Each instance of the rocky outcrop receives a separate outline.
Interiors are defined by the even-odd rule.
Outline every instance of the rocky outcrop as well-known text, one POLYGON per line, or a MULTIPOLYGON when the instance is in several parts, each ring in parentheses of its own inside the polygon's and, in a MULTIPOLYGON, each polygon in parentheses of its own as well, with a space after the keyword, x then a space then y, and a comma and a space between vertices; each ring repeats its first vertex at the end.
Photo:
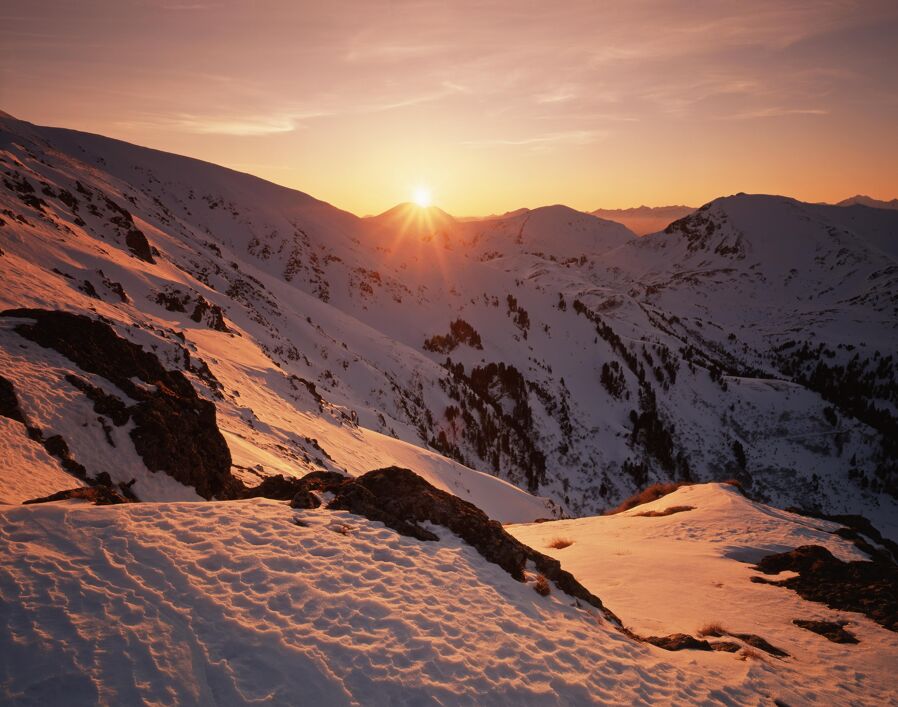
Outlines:
POLYGON ((429 523, 445 527, 477 550, 485 559, 498 565, 519 581, 525 581, 525 568, 530 564, 563 592, 603 611, 608 618, 619 625, 619 620, 603 606, 601 600, 584 587, 568 572, 562 569, 559 562, 521 543, 506 532, 500 523, 491 519, 476 506, 449 493, 438 489, 410 470, 394 466, 369 472, 357 478, 348 479, 326 472, 314 472, 300 480, 299 491, 291 503, 292 507, 305 508, 316 507, 320 501, 313 492, 329 492, 335 495, 327 507, 336 510, 345 510, 380 522, 402 534, 426 541, 436 541, 440 538, 423 524, 429 523))
POLYGON ((856 611, 864 614, 889 630, 898 631, 898 566, 877 556, 871 561, 842 562, 823 546, 802 546, 788 552, 770 555, 762 559, 754 569, 772 575, 785 571, 797 572, 798 576, 782 580, 769 580, 753 576, 752 581, 771 584, 792 589, 805 599, 823 603, 837 610, 856 611))
POLYGON ((158 304, 162 306, 168 311, 186 313, 193 303, 192 310, 189 316, 194 322, 202 323, 214 330, 227 333, 231 331, 225 323, 224 312, 220 306, 211 303, 197 293, 187 292, 169 286, 156 293, 153 299, 158 304))
POLYGON ((217 426, 215 405, 199 397, 192 385, 182 372, 166 370, 155 355, 122 338, 105 322, 65 312, 29 309, 7 310, 3 315, 27 320, 14 329, 22 336, 63 355, 85 371, 103 377, 137 403, 130 406, 85 381, 68 379, 93 401, 95 411, 108 416, 119 426, 129 419, 135 422, 130 434, 137 452, 151 471, 167 473, 181 483, 192 487, 204 498, 235 498, 243 491, 243 485, 230 474, 231 461, 229 449, 217 426))
POLYGON ((112 505, 132 502, 132 500, 112 488, 102 485, 97 485, 70 489, 54 493, 48 496, 27 500, 22 504, 34 504, 64 500, 77 499, 89 501, 96 505, 112 505))
POLYGON ((276 475, 265 478, 258 486, 248 488, 241 494, 241 498, 254 498, 261 497, 279 500, 293 500, 292 506, 298 508, 316 508, 320 506, 320 501, 311 493, 315 491, 324 491, 336 489, 350 478, 338 472, 316 471, 299 478, 276 475))

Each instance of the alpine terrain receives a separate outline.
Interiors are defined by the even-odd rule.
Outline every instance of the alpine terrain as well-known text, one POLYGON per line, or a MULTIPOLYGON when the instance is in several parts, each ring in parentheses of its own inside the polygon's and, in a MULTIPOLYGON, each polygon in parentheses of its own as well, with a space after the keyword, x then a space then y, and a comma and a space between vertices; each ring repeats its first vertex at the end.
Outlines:
POLYGON ((898 210, 864 204, 821 205, 780 196, 736 194, 672 216, 663 229, 640 237, 620 223, 558 204, 472 220, 408 203, 364 219, 294 190, 212 164, 84 133, 32 125, 3 113, 0 127, 0 702, 12 704, 589 704, 594 703, 895 704, 898 617, 898 210))

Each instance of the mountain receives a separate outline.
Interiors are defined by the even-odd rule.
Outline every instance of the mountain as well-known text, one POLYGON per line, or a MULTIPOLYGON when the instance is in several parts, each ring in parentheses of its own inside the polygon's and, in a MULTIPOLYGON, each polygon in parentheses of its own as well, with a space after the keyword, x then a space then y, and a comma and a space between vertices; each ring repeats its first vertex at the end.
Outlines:
POLYGON ((893 199, 889 201, 879 200, 863 195, 855 195, 855 196, 842 200, 835 205, 840 206, 849 206, 858 205, 867 206, 872 208, 889 209, 898 209, 898 199, 893 199))
MULTIPOLYGON (((439 210, 404 206, 363 220, 301 193, 213 165, 72 131, 36 127, 7 117, 2 123, 3 210, 0 307, 68 311, 103 318, 118 336, 155 350, 162 364, 181 372, 214 408, 231 463, 217 466, 217 483, 258 483, 266 474, 333 470, 355 474, 383 465, 413 466, 442 488, 454 489, 503 521, 600 512, 655 480, 739 478, 766 502, 868 514, 895 528, 895 415, 896 213, 803 204, 786 198, 740 195, 719 199, 652 236, 636 238, 622 226, 557 205, 484 221, 458 222, 439 210)), ((186 470, 174 487, 152 471, 169 463, 137 453, 124 431, 90 410, 95 404, 65 376, 117 386, 23 341, 17 320, 8 318, 2 332, 6 377, 40 427, 59 434, 90 477, 106 472, 145 500, 195 496, 195 483, 186 470), (55 387, 44 384, 52 359, 55 387)))
POLYGON ((623 209, 598 209, 589 213, 601 218, 621 223, 637 235, 641 236, 662 230, 674 221, 684 217, 695 211, 695 207, 679 206, 648 207, 643 205, 639 207, 623 209))
POLYGON ((785 197, 743 194, 721 198, 641 239, 619 224, 558 205, 472 221, 405 204, 364 220, 303 193, 207 163, 69 130, 34 126, 3 114, 0 131, 0 598, 8 630, 0 636, 0 702, 52 704, 192 703, 197 704, 463 702, 499 704, 677 702, 884 704, 894 692, 898 518, 896 452, 898 285, 898 211, 805 204, 785 197))

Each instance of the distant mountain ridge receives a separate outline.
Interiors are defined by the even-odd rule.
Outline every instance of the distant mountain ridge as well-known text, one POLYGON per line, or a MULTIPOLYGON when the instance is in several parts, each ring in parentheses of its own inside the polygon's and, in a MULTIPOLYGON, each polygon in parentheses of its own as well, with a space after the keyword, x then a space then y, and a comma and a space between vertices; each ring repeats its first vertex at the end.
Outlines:
POLYGON ((840 201, 835 205, 840 206, 844 206, 861 205, 873 208, 888 209, 898 209, 898 198, 887 201, 875 199, 865 195, 856 195, 840 201))
POLYGON ((589 213, 599 217, 621 223, 638 235, 641 236, 662 230, 673 221, 684 217, 695 211, 695 207, 676 205, 656 207, 643 206, 638 207, 622 209, 597 209, 589 213))

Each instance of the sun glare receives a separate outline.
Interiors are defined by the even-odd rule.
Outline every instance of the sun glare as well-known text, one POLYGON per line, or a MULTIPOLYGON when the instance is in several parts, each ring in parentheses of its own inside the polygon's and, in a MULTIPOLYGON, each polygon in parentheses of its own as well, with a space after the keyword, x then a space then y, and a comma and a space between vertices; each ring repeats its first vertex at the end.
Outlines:
POLYGON ((432 201, 430 189, 423 186, 419 186, 415 188, 413 195, 413 200, 416 205, 423 208, 430 206, 432 201))

